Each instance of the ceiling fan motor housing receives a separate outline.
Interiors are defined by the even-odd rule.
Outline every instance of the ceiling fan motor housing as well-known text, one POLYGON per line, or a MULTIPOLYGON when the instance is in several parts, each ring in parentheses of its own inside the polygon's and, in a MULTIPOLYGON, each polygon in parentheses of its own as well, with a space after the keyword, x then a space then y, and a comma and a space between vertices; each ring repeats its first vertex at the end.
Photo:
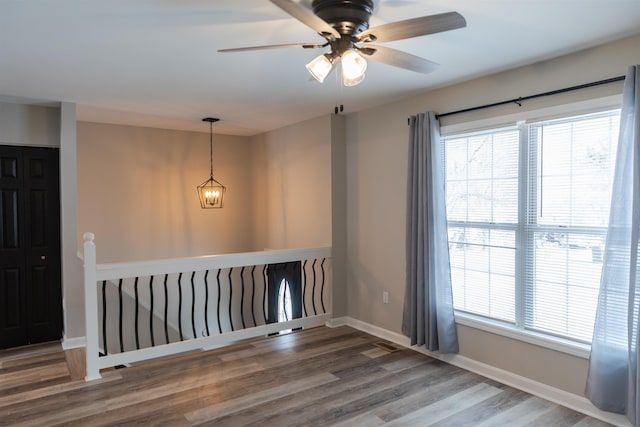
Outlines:
POLYGON ((369 28, 369 20, 373 12, 374 4, 372 0, 313 0, 312 7, 314 14, 328 23, 342 35, 354 36, 369 28))

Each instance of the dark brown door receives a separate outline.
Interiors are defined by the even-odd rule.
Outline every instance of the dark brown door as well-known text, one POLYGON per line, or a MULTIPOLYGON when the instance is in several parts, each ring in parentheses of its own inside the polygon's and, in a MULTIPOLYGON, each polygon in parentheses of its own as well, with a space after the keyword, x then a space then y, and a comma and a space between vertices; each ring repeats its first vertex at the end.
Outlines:
POLYGON ((0 146, 0 348, 5 348, 60 339, 62 335, 61 269, 60 240, 59 161, 59 151, 55 148, 43 148, 8 146, 0 146))

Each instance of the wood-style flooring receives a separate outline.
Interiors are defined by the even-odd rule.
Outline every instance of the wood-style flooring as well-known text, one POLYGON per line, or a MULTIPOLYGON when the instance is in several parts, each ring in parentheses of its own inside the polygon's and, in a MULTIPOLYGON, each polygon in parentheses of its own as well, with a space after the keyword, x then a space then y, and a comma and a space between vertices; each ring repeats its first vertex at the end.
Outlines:
POLYGON ((241 426, 432 426, 604 426, 608 424, 410 350, 385 348, 387 343, 375 337, 348 327, 330 328, 320 327, 290 334, 249 341, 225 348, 144 363, 129 368, 102 370, 102 380, 86 383, 83 379, 83 356, 81 350, 63 351, 58 343, 0 351, 0 425, 23 426, 63 425, 68 426, 137 425, 185 426, 190 425, 241 426))

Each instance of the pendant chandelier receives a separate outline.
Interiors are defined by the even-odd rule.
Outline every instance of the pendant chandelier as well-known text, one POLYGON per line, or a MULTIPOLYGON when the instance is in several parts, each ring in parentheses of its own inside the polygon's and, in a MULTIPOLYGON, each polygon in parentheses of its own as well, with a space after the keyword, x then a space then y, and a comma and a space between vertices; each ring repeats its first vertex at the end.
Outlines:
POLYGON ((205 122, 209 122, 210 126, 210 175, 208 179, 196 187, 197 188, 200 204, 202 209, 223 208, 223 201, 226 188, 218 181, 214 179, 213 170, 213 129, 212 127, 213 123, 220 120, 217 118, 206 117, 201 120, 205 122))

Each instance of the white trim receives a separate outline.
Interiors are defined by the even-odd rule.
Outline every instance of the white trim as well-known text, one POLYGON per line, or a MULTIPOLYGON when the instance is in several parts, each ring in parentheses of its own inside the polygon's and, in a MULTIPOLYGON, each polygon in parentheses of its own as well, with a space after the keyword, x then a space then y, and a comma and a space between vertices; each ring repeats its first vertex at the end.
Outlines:
POLYGON ((630 427, 631 425, 627 418, 621 415, 602 411, 597 408, 586 398, 513 373, 460 355, 446 355, 436 352, 431 352, 422 347, 410 346, 409 338, 401 334, 349 317, 333 319, 329 323, 339 325, 343 324, 411 349, 418 352, 467 370, 558 404, 611 424, 622 427, 630 427))
POLYGON ((68 338, 65 336, 63 336, 61 343, 63 350, 67 350, 77 348, 84 348, 86 345, 86 341, 84 336, 78 337, 68 338))
POLYGON ((325 324, 325 326, 332 328, 344 326, 347 326, 350 318, 346 317, 341 317, 337 318, 332 318, 328 320, 325 324))
POLYGON ((405 347, 411 347, 409 338, 401 334, 394 332, 388 330, 350 317, 345 318, 346 325, 370 334, 387 340, 405 347))
POLYGON ((280 250, 265 252, 260 251, 255 252, 214 255, 189 258, 181 258, 140 262, 108 264, 97 264, 96 269, 97 281, 125 278, 177 273, 187 271, 199 271, 224 268, 268 264, 316 258, 331 258, 331 247, 322 248, 305 248, 280 250))
POLYGON ((588 359, 590 355, 590 345, 573 342, 557 337, 532 331, 517 328, 514 326, 483 318, 479 318, 465 313, 455 312, 456 324, 463 325, 487 332, 503 336, 524 342, 564 353, 585 359, 588 359))
MULTIPOLYGON (((306 328, 320 326, 330 319, 330 313, 316 316, 296 319, 286 322, 273 323, 235 331, 167 344, 121 353, 110 354, 99 358, 97 362, 100 369, 111 367, 123 364, 129 364, 162 357, 177 355, 185 352, 207 348, 215 348, 232 344, 245 339, 260 337, 286 329, 291 329, 299 327, 306 328)), ((99 378, 88 374, 86 381, 99 378)))

